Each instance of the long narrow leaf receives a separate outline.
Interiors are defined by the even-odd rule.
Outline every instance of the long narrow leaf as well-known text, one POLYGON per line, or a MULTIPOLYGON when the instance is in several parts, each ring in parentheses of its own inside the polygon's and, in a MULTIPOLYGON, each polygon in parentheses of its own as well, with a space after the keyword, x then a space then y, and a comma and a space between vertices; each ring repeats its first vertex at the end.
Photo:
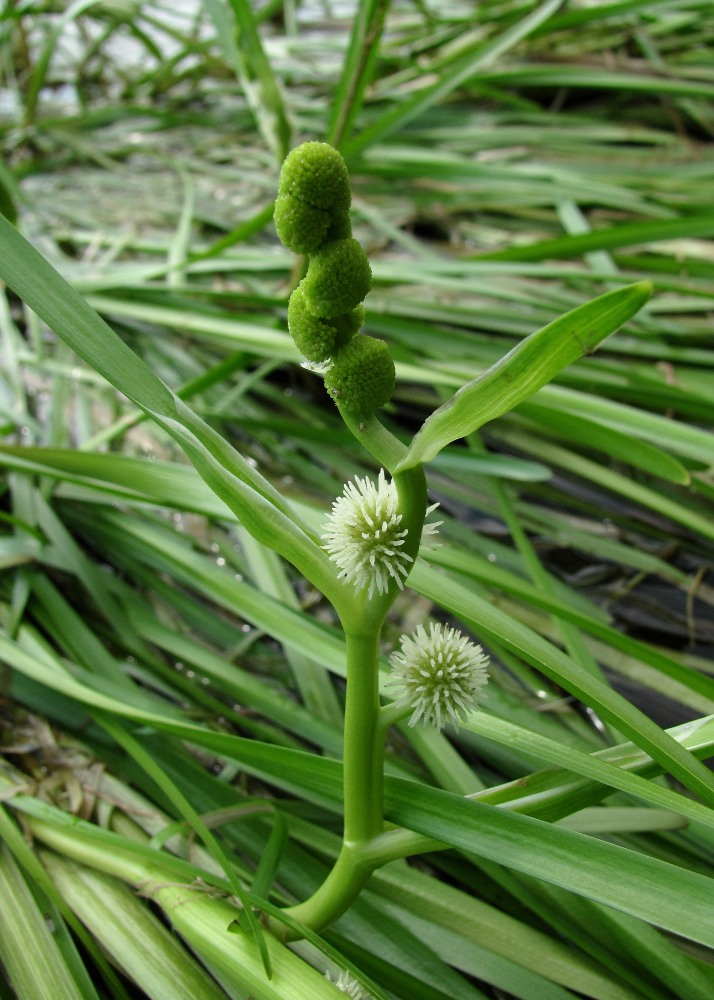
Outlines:
POLYGON ((561 5, 562 0, 547 0, 521 20, 495 38, 484 42, 480 38, 461 55, 448 70, 441 72, 436 83, 421 89, 417 93, 391 108, 344 147, 345 157, 354 157, 386 135, 402 127, 491 63, 526 37, 554 14, 561 5))
POLYGON ((255 534, 297 566, 300 571, 328 594, 341 595, 329 561, 318 545, 307 535, 282 497, 248 462, 174 394, 92 309, 86 302, 16 230, 0 215, 0 276, 71 348, 175 438, 193 461, 202 477, 255 534))
POLYGON ((9 849, 0 840, 0 895, 3 901, 0 911, 0 961, 5 968, 20 1000, 51 995, 59 1000, 87 1000, 81 988, 75 981, 61 954, 49 928, 45 916, 30 890, 9 849))
POLYGON ((348 134, 360 109, 366 88, 373 73, 386 16, 391 0, 364 0, 359 5, 353 24, 348 51, 345 59, 339 84, 333 98, 326 141, 339 149, 344 135, 348 134))
POLYGON ((424 835, 559 886, 630 914, 694 941, 714 947, 714 880, 637 853, 517 814, 492 807, 411 782, 395 779, 387 783, 387 811, 390 819, 424 835))
POLYGON ((400 468, 407 468, 435 457, 444 446, 470 433, 511 409, 540 389, 565 367, 592 350, 607 336, 616 330, 639 310, 652 293, 649 282, 641 282, 606 294, 573 310, 524 340, 497 363, 461 389, 448 401, 431 415, 417 433, 400 468))
MULTIPOLYGON (((235 45, 232 49, 236 64, 235 68, 259 128, 269 147, 275 154, 280 163, 290 150, 291 130, 279 84, 264 50, 253 11, 251 5, 243 0, 228 0, 234 19, 235 45)), ((209 11, 214 12, 219 5, 213 0, 209 5, 209 11)), ((220 16, 217 20, 218 32, 224 27, 220 16)))
POLYGON ((575 257, 599 250, 605 250, 642 244, 647 245, 670 239, 683 238, 711 237, 714 232, 714 213, 704 213, 693 216, 687 216, 670 219, 625 223, 584 233, 564 236, 480 255, 478 260, 531 261, 575 257))

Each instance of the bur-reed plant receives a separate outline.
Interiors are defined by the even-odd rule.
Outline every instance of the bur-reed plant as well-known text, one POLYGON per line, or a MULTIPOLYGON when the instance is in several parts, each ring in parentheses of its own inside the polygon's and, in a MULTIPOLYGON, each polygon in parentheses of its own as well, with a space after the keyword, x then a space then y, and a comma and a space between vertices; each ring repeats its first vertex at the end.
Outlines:
MULTIPOLYGON (((605 611, 553 578, 541 564, 554 540, 592 554, 591 574, 618 567, 637 604, 638 571, 673 583, 668 602, 690 585, 688 553, 704 560, 711 535, 708 425, 706 323, 712 281, 701 239, 711 233, 706 176, 691 137, 675 145, 672 129, 707 130, 709 82, 696 56, 710 4, 626 4, 560 12, 556 3, 479 5, 478 20, 401 8, 382 37, 386 5, 360 3, 338 86, 291 21, 267 61, 250 5, 235 3, 238 43, 216 3, 223 56, 251 97, 249 108, 212 75, 216 54, 190 70, 204 43, 190 32, 154 75, 144 69, 162 47, 149 33, 162 11, 150 4, 114 9, 94 51, 125 25, 146 53, 139 72, 113 78, 150 118, 164 92, 163 139, 118 102, 100 113, 116 123, 115 146, 90 113, 55 117, 28 99, 23 128, 3 133, 36 204, 21 214, 30 231, 55 213, 56 242, 90 250, 85 263, 53 257, 128 342, 214 427, 239 440, 247 463, 162 391, 37 257, 16 255, 26 297, 54 330, 84 340, 85 357, 159 414, 226 498, 242 493, 239 515, 180 463, 95 452, 138 420, 61 344, 50 356, 37 318, 3 312, 4 364, 15 395, 7 426, 47 446, 3 449, 12 508, 4 537, 3 658, 11 667, 12 697, 79 735, 81 747, 34 719, 11 735, 10 808, 36 835, 34 853, 8 820, 1 833, 24 868, 6 881, 31 930, 11 946, 21 956, 49 910, 58 943, 52 964, 64 963, 82 996, 128 992, 103 952, 147 995, 197 995, 336 996, 334 988, 276 940, 305 934, 297 952, 351 991, 402 996, 647 997, 710 996, 707 952, 696 946, 710 925, 711 809, 656 776, 662 768, 705 781, 690 755, 666 760, 667 738, 603 686, 598 664, 683 701, 698 718, 669 734, 695 756, 711 754, 711 686, 703 657, 654 647, 615 630, 605 611), (389 343, 399 375, 391 403, 375 417, 348 406, 335 355, 359 337, 362 320, 319 316, 335 392, 349 428, 340 428, 293 374, 287 396, 271 370, 298 357, 284 331, 282 287, 291 265, 269 245, 220 251, 267 223, 275 193, 263 149, 246 141, 256 121, 267 146, 283 156, 291 144, 281 89, 287 82, 305 133, 324 134, 347 153, 361 178, 355 213, 376 275, 366 330, 389 343), (348 483, 336 513, 383 498, 392 532, 406 531, 385 426, 406 450, 424 416, 530 334, 601 290, 653 278, 663 294, 599 354, 560 371, 554 384, 498 417, 500 375, 482 385, 487 451, 477 431, 427 460, 442 531, 420 558, 389 561, 329 561, 356 538, 329 514, 329 501, 348 483), (396 595, 383 627, 379 709, 373 711, 387 731, 383 807, 393 851, 427 853, 423 870, 397 861, 377 870, 343 918, 319 935, 290 919, 291 907, 338 906, 360 887, 343 863, 342 688, 346 636, 317 595, 332 588, 345 618, 361 593, 367 607, 396 595), (454 626, 491 650, 491 681, 481 692, 482 707, 442 733, 411 719, 390 681, 423 642, 451 639, 454 626), (169 153, 181 129, 182 214, 174 239, 112 233, 111 205, 159 207, 172 184, 115 173, 130 148, 169 153), (187 240, 190 219, 226 223, 199 187, 230 188, 235 130, 240 130, 241 191, 251 185, 261 202, 248 223, 196 253, 187 240), (99 198, 41 195, 42 164, 69 164, 104 156, 99 198), (157 901, 212 972, 168 946, 154 910, 120 892, 124 879, 157 901), (293 576, 237 520, 309 562, 292 515, 323 556, 293 576), (23 393, 23 365, 56 378, 51 421, 23 393), (197 156, 185 156, 196 91, 206 96, 197 156), (276 929, 269 935, 227 929, 251 906, 276 929), (623 738, 641 728, 661 749, 661 762, 623 738), (449 515, 488 511, 485 533, 471 531, 449 515), (212 519, 205 547, 198 528, 184 518, 196 510, 212 519), (637 918, 683 933, 689 953, 637 918), (599 62, 596 36, 622 47, 599 62), (73 935, 102 982, 88 981, 73 935), (98 233, 85 226, 89 207, 104 216, 98 233), (120 418, 94 434, 100 408, 120 418), (79 452, 67 449, 70 405, 79 452), (241 293, 223 285, 226 272, 241 275, 241 293), (335 92, 327 110, 304 96, 335 92), (493 539, 497 517, 515 548, 493 539), (143 914, 142 942, 126 933, 143 914), (160 505, 177 512, 169 523, 154 514, 160 505), (235 392, 219 393, 223 378, 235 378, 235 392)), ((39 95, 60 32, 84 5, 74 5, 49 34, 29 94, 39 95)), ((136 428, 154 455, 172 458, 165 430, 136 428)), ((704 628, 693 587, 685 611, 690 637, 704 628)), ((288 313, 305 319, 305 300, 297 295, 288 313)))
MULTIPOLYGON (((348 483, 322 527, 313 528, 269 482, 156 377, 7 222, 2 225, 4 279, 79 353, 148 414, 181 445, 202 477, 254 538, 287 559, 332 604, 343 628, 346 686, 342 765, 274 748, 223 736, 157 709, 151 697, 136 697, 116 678, 105 691, 51 665, 46 656, 3 640, 3 658, 33 683, 40 682, 89 706, 100 725, 159 787, 216 858, 227 880, 211 883, 239 899, 239 909, 202 895, 184 868, 178 889, 168 880, 172 865, 89 831, 63 825, 56 815, 19 800, 34 836, 63 853, 144 887, 221 981, 236 982, 256 996, 307 995, 318 989, 308 973, 296 972, 274 939, 308 938, 330 926, 352 905, 375 871, 389 862, 450 846, 464 848, 707 944, 708 883, 701 876, 599 841, 579 850, 579 835, 486 803, 499 800, 499 789, 474 798, 399 779, 385 787, 385 746, 390 728, 402 719, 442 727, 471 723, 487 678, 487 658, 475 639, 440 621, 418 627, 393 649, 390 686, 399 694, 381 703, 379 670, 383 627, 394 602, 414 572, 426 594, 433 585, 451 592, 446 604, 480 636, 521 650, 555 681, 567 685, 646 755, 636 767, 650 761, 674 775, 707 805, 714 794, 711 776, 680 740, 663 732, 594 674, 557 653, 460 586, 420 572, 421 541, 434 542, 423 466, 451 442, 466 436, 534 393, 560 370, 620 326, 646 302, 651 289, 644 282, 604 294, 535 333, 434 411, 406 444, 389 432, 374 411, 390 400, 395 370, 386 344, 358 332, 371 274, 364 251, 350 234, 348 177, 340 154, 327 144, 309 143, 293 150, 282 169, 277 225, 283 240, 309 253, 307 273, 293 293, 290 328, 320 372, 350 432, 382 467, 376 479, 357 477, 348 483), (265 900, 279 863, 280 826, 276 826, 249 892, 207 823, 155 759, 115 717, 117 713, 212 748, 237 753, 243 765, 282 784, 294 766, 343 801, 342 842, 323 884, 305 899, 279 910, 265 900), (665 913, 654 903, 652 884, 659 885, 671 903, 665 913), (266 931, 255 920, 259 911, 267 922, 266 931)), ((621 783, 602 762, 606 780, 651 800, 685 808, 676 793, 652 787, 634 774, 621 783)), ((706 991, 705 973, 671 953, 668 973, 682 969, 695 994, 706 991)), ((39 494, 33 503, 44 531, 63 533, 39 494)), ((571 812, 566 789, 561 787, 547 813, 551 820, 571 812)), ((307 625, 292 615, 284 640, 295 643, 307 625)), ((693 800, 687 810, 703 822, 709 810, 693 800)), ((68 870, 49 863, 56 876, 68 870)))

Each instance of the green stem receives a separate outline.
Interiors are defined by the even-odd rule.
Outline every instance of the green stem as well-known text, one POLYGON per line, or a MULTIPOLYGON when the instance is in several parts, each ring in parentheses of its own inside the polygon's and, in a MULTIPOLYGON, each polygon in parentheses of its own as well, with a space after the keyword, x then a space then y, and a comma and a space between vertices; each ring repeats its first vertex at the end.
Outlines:
POLYGON ((382 743, 377 738, 380 707, 378 689, 379 629, 360 634, 346 633, 347 668, 347 684, 344 737, 344 841, 346 845, 358 844, 381 832, 383 819, 383 765, 382 743))
MULTIPOLYGON (((319 932, 339 918, 357 898, 374 871, 375 866, 361 847, 343 844, 334 866, 321 886, 306 900, 283 911, 287 915, 303 925, 319 932)), ((291 939, 296 936, 294 931, 277 920, 270 920, 270 927, 276 935, 284 940, 291 939)))
POLYGON ((358 418, 347 409, 337 406, 344 422, 353 435, 377 460, 390 474, 407 454, 407 449, 378 419, 374 414, 364 418, 358 418))
MULTIPOLYGON (((334 866, 325 881, 311 897, 287 910, 288 915, 313 929, 319 930, 339 918, 357 897, 375 868, 368 860, 369 842, 383 830, 383 769, 384 729, 379 724, 378 666, 380 627, 360 633, 346 632, 347 670, 344 741, 344 824, 343 845, 334 866)), ((284 930, 275 926, 276 933, 285 934, 284 930)))
POLYGON ((405 704, 400 704, 395 701, 381 707, 378 723, 385 739, 388 730, 391 726, 405 718, 413 712, 413 708, 405 704))
POLYGON ((365 855, 365 863, 370 865, 371 870, 375 870, 393 861, 401 860, 407 857, 448 849, 449 845, 421 834, 402 828, 397 828, 387 831, 372 840, 365 855))
POLYGON ((419 551, 426 513, 427 501, 427 484, 422 464, 418 464, 394 476, 394 483, 397 490, 399 505, 399 510, 402 515, 401 526, 407 529, 408 533, 405 540, 404 551, 416 562, 419 551))
MULTIPOLYGON (((381 851, 374 851, 372 846, 384 837, 384 813, 383 794, 385 737, 393 714, 380 708, 378 677, 380 639, 383 623, 400 589, 394 582, 384 595, 368 598, 365 592, 354 596, 338 611, 345 631, 347 679, 344 738, 344 823, 343 844, 334 866, 321 886, 306 900, 286 910, 287 915, 314 930, 320 930, 338 919, 355 900, 373 872, 381 863, 381 851)), ((415 561, 418 554, 427 503, 427 489, 423 466, 417 465, 394 477, 403 527, 407 529, 404 550, 415 561)), ((404 453, 404 446, 373 417, 358 423, 343 412, 346 423, 355 435, 388 470, 395 468, 404 453)), ((273 923, 274 932, 285 937, 285 928, 273 923)), ((388 854, 392 850, 390 841, 384 846, 388 854)), ((399 709, 396 718, 410 710, 399 709)))

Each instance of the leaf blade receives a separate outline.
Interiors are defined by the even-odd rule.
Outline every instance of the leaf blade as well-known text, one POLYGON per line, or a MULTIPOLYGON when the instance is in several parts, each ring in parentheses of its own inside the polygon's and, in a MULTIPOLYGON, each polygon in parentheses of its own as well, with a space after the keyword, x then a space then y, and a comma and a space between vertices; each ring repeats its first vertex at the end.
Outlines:
POLYGON ((525 339, 495 364, 459 390, 442 406, 432 413, 415 436, 398 471, 432 459, 448 444, 474 431, 487 422, 505 413, 536 392, 552 379, 559 371, 596 347, 599 342, 617 329, 641 308, 650 296, 652 287, 649 282, 640 282, 601 296, 576 308, 525 339))
POLYGON ((714 883, 709 878, 641 854, 518 814, 401 779, 389 779, 386 786, 387 814, 391 820, 424 835, 567 889, 703 944, 714 945, 712 894, 714 883), (667 907, 660 905, 663 898, 667 898, 667 907))

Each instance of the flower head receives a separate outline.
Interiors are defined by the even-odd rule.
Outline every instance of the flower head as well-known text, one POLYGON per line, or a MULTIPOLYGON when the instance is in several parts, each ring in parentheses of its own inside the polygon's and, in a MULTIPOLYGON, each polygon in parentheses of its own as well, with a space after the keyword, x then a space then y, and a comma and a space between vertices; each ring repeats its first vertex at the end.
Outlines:
POLYGON ((364 418, 388 402, 393 392, 395 383, 395 367, 388 346, 384 341, 362 334, 357 334, 334 354, 332 367, 325 375, 325 386, 330 396, 344 409, 364 418))
POLYGON ((299 351, 311 362, 324 363, 340 348, 346 344, 365 321, 364 306, 359 305, 352 310, 330 320, 314 316, 310 311, 308 302, 301 283, 293 291, 290 297, 288 307, 288 329, 299 351))
POLYGON ((346 166, 342 155, 329 144, 310 140, 294 148, 288 155, 281 168, 279 187, 280 194, 294 199, 328 212, 348 211, 351 199, 349 180, 346 166))
POLYGON ((421 717, 425 723, 430 722, 439 730, 450 721, 458 728, 458 723, 478 708, 478 696, 488 679, 487 667, 488 657, 483 650, 455 629, 432 623, 428 634, 421 624, 412 636, 401 636, 401 651, 394 652, 390 658, 394 676, 389 685, 404 689, 398 702, 410 705, 414 710, 408 724, 413 726, 421 717))
POLYGON ((301 284, 308 308, 314 316, 326 319, 337 317, 353 309, 364 299, 371 289, 372 273, 366 253, 358 241, 351 237, 324 242, 311 256, 308 271, 301 284))
POLYGON ((325 973, 325 977, 341 992, 353 1000, 371 1000, 370 995, 363 989, 359 983, 355 980, 343 969, 339 974, 337 979, 333 980, 329 973, 325 973))
POLYGON ((284 162, 280 174, 279 191, 275 207, 274 219, 278 237, 285 246, 297 253, 314 253, 329 239, 350 238, 351 230, 348 213, 351 199, 349 180, 344 160, 339 152, 324 142, 307 142, 293 149, 284 162))
POLYGON ((340 569, 339 577, 354 583, 358 590, 367 587, 370 599, 376 590, 380 595, 386 592, 392 579, 402 588, 413 559, 403 551, 407 530, 401 528, 402 515, 398 511, 398 497, 396 487, 392 481, 387 482, 384 470, 380 470, 377 484, 366 478, 347 483, 341 496, 334 501, 331 515, 323 526, 323 547, 340 569))

